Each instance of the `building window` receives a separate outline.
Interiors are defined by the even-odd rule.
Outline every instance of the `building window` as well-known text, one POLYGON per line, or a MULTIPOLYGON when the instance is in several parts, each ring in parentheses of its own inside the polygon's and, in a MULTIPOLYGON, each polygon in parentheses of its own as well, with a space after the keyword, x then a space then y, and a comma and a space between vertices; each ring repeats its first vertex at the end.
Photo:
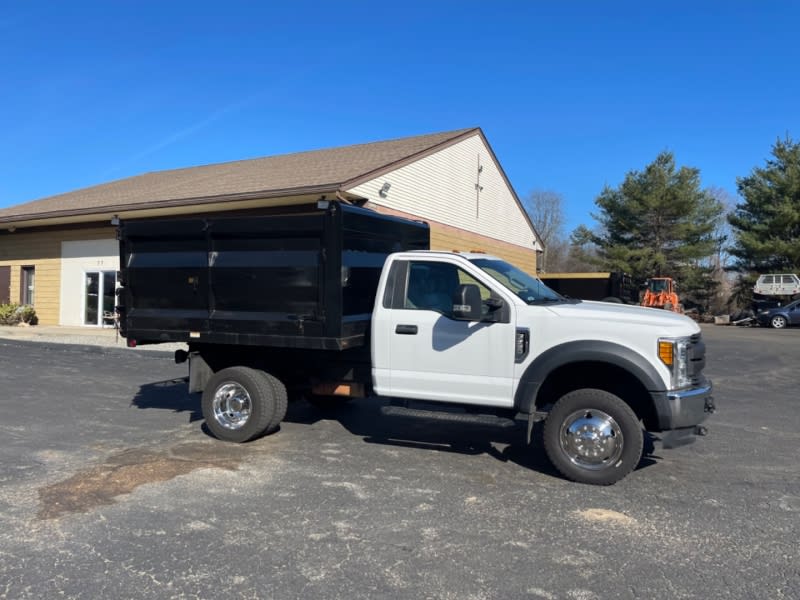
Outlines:
POLYGON ((11 266, 0 266, 0 305, 10 303, 11 296, 10 292, 11 276, 11 266))
POLYGON ((21 277, 20 282, 21 288, 20 292, 21 304, 34 306, 35 295, 34 293, 35 287, 35 266, 23 266, 21 269, 21 277))
POLYGON ((84 320, 84 325, 113 325, 115 321, 116 271, 85 272, 84 320))

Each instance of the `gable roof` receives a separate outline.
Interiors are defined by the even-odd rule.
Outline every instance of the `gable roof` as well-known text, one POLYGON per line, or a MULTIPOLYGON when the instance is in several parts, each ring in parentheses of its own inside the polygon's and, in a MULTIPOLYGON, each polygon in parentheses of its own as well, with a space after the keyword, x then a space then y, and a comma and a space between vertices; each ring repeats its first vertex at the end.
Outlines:
POLYGON ((36 200, 0 210, 0 223, 43 220, 59 217, 100 214, 116 211, 158 208, 240 200, 332 193, 351 187, 350 183, 390 170, 403 163, 429 154, 475 134, 483 135, 478 127, 377 142, 194 167, 147 173, 36 200))

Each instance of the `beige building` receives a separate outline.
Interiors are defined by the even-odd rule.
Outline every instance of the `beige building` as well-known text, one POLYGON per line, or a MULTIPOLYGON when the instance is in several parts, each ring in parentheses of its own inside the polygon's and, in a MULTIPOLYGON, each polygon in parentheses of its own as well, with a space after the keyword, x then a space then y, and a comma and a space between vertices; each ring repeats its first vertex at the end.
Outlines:
POLYGON ((497 255, 534 274, 541 245, 536 231, 481 130, 473 128, 395 140, 143 174, 18 205, 0 210, 0 304, 8 301, 34 305, 41 324, 100 326, 111 323, 119 259, 113 219, 142 218, 211 213, 255 213, 269 211, 281 206, 312 204, 321 198, 338 199, 383 212, 427 221, 431 228, 431 247, 442 250, 478 250, 497 255))

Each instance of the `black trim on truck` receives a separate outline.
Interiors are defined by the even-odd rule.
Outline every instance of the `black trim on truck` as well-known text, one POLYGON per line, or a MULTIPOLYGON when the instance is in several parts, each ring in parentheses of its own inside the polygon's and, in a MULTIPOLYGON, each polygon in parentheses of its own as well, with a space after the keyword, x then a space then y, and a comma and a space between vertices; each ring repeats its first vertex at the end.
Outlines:
POLYGON ((631 349, 611 342, 602 341, 582 340, 562 344, 549 349, 536 358, 528 367, 521 378, 515 398, 515 408, 520 412, 527 414, 535 412, 536 400, 540 387, 550 373, 562 366, 579 362, 594 362, 611 364, 633 374, 647 391, 665 393, 664 385, 658 373, 646 359, 631 349))
POLYGON ((383 301, 383 307, 389 309, 403 309, 404 303, 408 273, 409 262, 405 260, 397 260, 392 263, 387 279, 383 301))

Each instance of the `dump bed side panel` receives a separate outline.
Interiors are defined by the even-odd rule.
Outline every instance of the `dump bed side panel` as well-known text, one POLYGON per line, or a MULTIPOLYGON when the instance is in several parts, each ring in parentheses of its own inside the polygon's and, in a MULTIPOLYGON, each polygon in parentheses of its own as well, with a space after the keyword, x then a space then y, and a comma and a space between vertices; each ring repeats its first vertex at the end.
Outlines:
POLYGON ((548 287, 559 293, 573 298, 577 298, 587 300, 602 300, 610 296, 615 296, 611 287, 609 278, 548 278, 546 274, 539 277, 548 287))
POLYGON ((325 216, 322 212, 314 214, 210 221, 208 233, 209 242, 210 330, 218 334, 271 335, 322 337, 326 335, 322 307, 322 289, 324 285, 322 250, 325 216))
POLYGON ((128 320, 137 330, 158 331, 202 331, 208 328, 209 307, 207 290, 209 281, 206 223, 198 218, 168 222, 133 222, 126 224, 124 232, 124 248, 121 262, 128 320))
POLYGON ((307 208, 290 214, 126 221, 120 227, 121 278, 120 311, 122 334, 138 343, 177 341, 341 350, 365 344, 381 268, 390 252, 428 248, 429 234, 426 224, 386 216, 354 207, 327 202, 327 208, 307 208))

